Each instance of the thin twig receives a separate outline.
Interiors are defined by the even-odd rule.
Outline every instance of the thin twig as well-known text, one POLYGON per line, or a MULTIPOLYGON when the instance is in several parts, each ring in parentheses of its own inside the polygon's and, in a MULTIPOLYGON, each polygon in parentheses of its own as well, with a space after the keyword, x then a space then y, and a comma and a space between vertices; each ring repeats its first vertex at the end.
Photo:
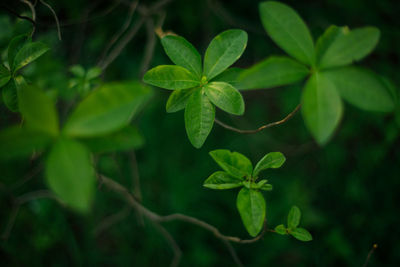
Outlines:
POLYGON ((40 2, 44 5, 50 10, 53 15, 56 22, 57 29, 58 33, 58 37, 60 41, 62 40, 61 33, 60 24, 56 13, 52 7, 47 3, 43 0, 40 0, 40 2))
POLYGON ((228 240, 222 239, 223 242, 228 249, 233 259, 237 266, 242 267, 244 266, 237 254, 235 250, 232 245, 228 240))
POLYGON ((153 222, 155 226, 163 236, 169 244, 173 251, 174 255, 174 256, 170 264, 170 267, 176 267, 179 265, 182 254, 182 252, 180 248, 173 237, 172 236, 160 223, 153 221, 153 222))
POLYGON ((98 235, 105 231, 107 229, 126 218, 128 216, 132 209, 131 207, 126 207, 116 213, 104 218, 94 229, 92 232, 94 233, 92 234, 96 236, 98 235))
POLYGON ((23 19, 29 21, 34 27, 36 26, 36 22, 29 17, 21 15, 20 15, 16 12, 5 5, 3 4, 0 5, 2 7, 8 11, 15 16, 21 19, 23 19))
POLYGON ((245 134, 253 134, 261 131, 268 128, 282 124, 286 122, 290 119, 300 110, 301 106, 301 104, 298 104, 294 110, 284 118, 281 120, 275 122, 269 123, 258 128, 253 130, 244 130, 233 127, 222 122, 217 119, 215 119, 215 122, 224 128, 238 133, 245 134))
POLYGON ((35 23, 33 24, 33 28, 31 34, 31 36, 32 38, 35 32, 36 26, 36 13, 34 5, 28 0, 20 0, 21 2, 26 4, 30 8, 32 15, 32 19, 35 23))
POLYGON ((126 31, 131 23, 131 22, 137 6, 138 5, 138 1, 133 1, 131 5, 129 6, 129 10, 128 15, 123 25, 118 32, 115 33, 111 40, 107 45, 103 51, 98 62, 98 65, 100 65, 103 61, 105 57, 108 52, 112 47, 118 40, 126 31))
POLYGON ((363 267, 366 267, 368 264, 372 255, 374 252, 378 247, 378 245, 377 244, 373 244, 373 245, 369 252, 365 261, 363 265, 363 267))
POLYGON ((156 42, 156 35, 154 29, 155 29, 154 22, 152 18, 148 18, 146 22, 146 26, 147 40, 145 47, 144 55, 142 61, 140 70, 139 75, 140 79, 143 76, 148 69, 152 58, 153 58, 154 50, 156 42))
POLYGON ((244 244, 253 243, 257 241, 262 238, 266 231, 266 229, 259 235, 252 239, 242 239, 238 237, 228 236, 224 235, 214 226, 210 224, 191 216, 186 215, 178 213, 168 215, 164 216, 158 214, 148 209, 138 202, 133 196, 125 187, 111 179, 106 177, 100 174, 99 177, 100 183, 108 188, 113 191, 120 194, 130 205, 141 212, 145 216, 149 219, 153 221, 162 222, 168 222, 177 220, 182 221, 193 224, 207 230, 215 235, 217 238, 226 240, 232 242, 244 244))

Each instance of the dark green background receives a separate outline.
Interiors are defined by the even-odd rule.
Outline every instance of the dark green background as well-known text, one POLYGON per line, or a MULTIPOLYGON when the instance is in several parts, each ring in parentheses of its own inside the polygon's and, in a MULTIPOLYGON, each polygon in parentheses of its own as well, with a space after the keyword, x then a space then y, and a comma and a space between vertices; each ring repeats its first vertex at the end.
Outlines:
MULTIPOLYGON (((182 111, 169 115, 164 110, 169 91, 155 88, 155 97, 135 120, 146 140, 146 145, 136 152, 144 205, 161 214, 180 212, 202 219, 218 227, 224 234, 248 238, 235 206, 236 190, 218 192, 203 188, 201 183, 218 167, 207 154, 211 149, 226 148, 243 153, 255 162, 268 152, 281 150, 288 159, 282 169, 264 172, 275 189, 266 194, 268 225, 273 227, 285 221, 289 208, 296 203, 303 212, 302 225, 312 233, 314 241, 306 243, 284 236, 268 233, 256 244, 234 246, 245 266, 362 266, 372 245, 376 242, 379 246, 372 256, 369 266, 400 266, 400 218, 399 214, 400 160, 399 115, 364 112, 346 104, 344 118, 332 141, 323 148, 318 147, 306 130, 300 114, 285 124, 253 135, 242 135, 228 131, 216 125, 204 146, 198 150, 191 146, 186 136, 182 111)), ((8 241, 0 241, 0 266, 168 266, 173 255, 169 245, 149 221, 142 223, 133 209, 126 218, 97 236, 93 234, 93 229, 107 216, 126 209, 125 203, 112 193, 99 190, 91 215, 81 216, 64 209, 52 200, 38 200, 22 206, 8 241)), ((68 104, 68 67, 78 63, 91 68, 116 30, 122 25, 127 14, 127 7, 120 4, 105 16, 99 16, 112 5, 113 1, 71 1, 50 1, 61 21, 74 23, 62 27, 63 41, 58 41, 52 16, 44 6, 37 5, 38 25, 34 39, 48 43, 53 50, 24 71, 26 76, 45 89, 62 96, 58 106, 62 109, 68 104), (83 23, 86 12, 91 20, 83 23)), ((268 38, 261 25, 258 14, 258 1, 201 1, 175 0, 166 6, 166 19, 163 27, 187 38, 203 53, 213 36, 228 28, 240 28, 249 32, 248 48, 236 66, 247 67, 271 55, 284 53, 268 38)), ((400 84, 399 68, 400 52, 400 2, 392 0, 343 0, 313 1, 285 1, 297 10, 308 24, 315 39, 331 24, 347 25, 351 28, 373 25, 381 29, 381 40, 375 52, 360 63, 400 84)), ((229 116, 218 110, 218 118, 240 128, 255 128, 265 123, 281 119, 300 102, 301 84, 291 86, 243 93, 246 103, 246 114, 242 117, 229 116)), ((208 232, 196 226, 181 222, 171 222, 165 224, 183 251, 181 266, 233 266, 233 260, 223 243, 208 232)), ((21 187, 12 186, 42 164, 42 160, 24 160, 0 163, 0 231, 4 230, 10 214, 13 197, 32 191, 45 188, 42 172, 21 187)), ((146 33, 143 28, 107 70, 103 78, 107 81, 137 79, 146 43, 146 33)), ((129 152, 99 156, 97 170, 132 188, 131 164, 129 152)), ((4 9, 0 9, 0 49, 4 52, 11 37, 30 30, 30 23, 18 20, 4 9)), ((0 128, 19 121, 18 115, 12 114, 0 105, 0 128)), ((157 39, 152 66, 170 63, 157 39)), ((19 12, 29 14, 25 6, 15 1, 4 1, 9 7, 19 12)))

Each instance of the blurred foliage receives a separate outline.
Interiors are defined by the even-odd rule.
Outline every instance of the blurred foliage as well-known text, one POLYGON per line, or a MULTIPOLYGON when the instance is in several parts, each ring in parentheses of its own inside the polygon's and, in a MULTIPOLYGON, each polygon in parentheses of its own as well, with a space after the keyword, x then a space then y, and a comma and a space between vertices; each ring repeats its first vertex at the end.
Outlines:
MULTIPOLYGON (((219 168, 208 155, 209 150, 224 148, 241 152, 254 161, 270 151, 282 151, 288 160, 280 171, 270 170, 274 190, 265 194, 270 227, 280 224, 292 205, 296 204, 302 211, 302 225, 311 231, 313 242, 303 243, 286 236, 267 234, 261 241, 247 245, 234 245, 241 260, 248 266, 362 266, 373 243, 380 245, 372 256, 369 266, 400 266, 399 221, 400 159, 399 144, 400 111, 387 115, 362 111, 346 104, 346 114, 337 133, 329 144, 322 149, 312 142, 299 115, 283 125, 252 135, 239 135, 216 126, 201 150, 194 149, 187 139, 181 113, 167 114, 164 107, 169 93, 160 89, 135 121, 146 140, 142 149, 135 151, 140 175, 143 204, 161 214, 179 212, 200 218, 218 227, 224 234, 247 237, 235 207, 234 191, 216 192, 202 187, 203 180, 219 168)), ((173 255, 171 249, 155 227, 149 222, 142 223, 140 215, 129 209, 124 219, 102 232, 95 234, 94 229, 108 216, 127 208, 122 200, 110 192, 100 190, 96 194, 95 204, 91 215, 82 216, 65 209, 52 200, 43 199, 30 202, 21 207, 13 228, 7 241, 0 241, 0 266, 60 266, 101 265, 168 266, 173 255)), ((127 7, 110 1, 72 1, 53 1, 52 5, 61 20, 63 40, 59 42, 52 14, 43 6, 37 6, 38 23, 34 39, 45 43, 53 49, 23 70, 25 78, 46 90, 50 95, 63 97, 58 104, 61 111, 66 110, 72 102, 69 67, 78 64, 89 70, 95 65, 101 53, 113 34, 121 27, 127 14, 127 7)), ((282 54, 263 31, 258 14, 258 1, 198 1, 174 0, 166 8, 165 30, 171 30, 185 37, 197 47, 202 53, 213 36, 228 28, 241 28, 249 33, 248 47, 236 66, 246 67, 272 54, 282 54)), ((373 25, 381 29, 381 39, 375 52, 363 61, 364 65, 400 84, 399 68, 400 52, 400 5, 395 1, 352 0, 298 1, 291 0, 286 2, 300 13, 316 37, 330 24, 353 26, 373 25)), ((218 111, 216 117, 240 128, 255 128, 264 123, 281 119, 300 102, 301 84, 262 91, 245 92, 246 112, 244 117, 230 116, 218 111)), ((181 266, 233 266, 232 259, 222 242, 201 228, 181 222, 173 222, 165 224, 183 250, 181 266)), ((0 163, 0 231, 6 229, 14 197, 45 187, 42 171, 20 187, 21 182, 42 165, 41 161, 20 160, 0 163)), ((121 54, 107 69, 102 77, 106 81, 138 79, 146 45, 146 31, 142 28, 121 54)), ((103 154, 97 158, 97 170, 133 189, 131 154, 127 153, 103 154)), ((4 51, 11 37, 31 31, 30 23, 15 17, 4 9, 0 9, 0 51, 4 51)), ((19 122, 19 117, 0 105, 0 128, 19 122)), ((158 40, 151 66, 169 63, 158 40)), ((10 7, 22 14, 29 14, 27 7, 11 0, 10 7)), ((146 5, 152 1, 141 1, 146 5)))

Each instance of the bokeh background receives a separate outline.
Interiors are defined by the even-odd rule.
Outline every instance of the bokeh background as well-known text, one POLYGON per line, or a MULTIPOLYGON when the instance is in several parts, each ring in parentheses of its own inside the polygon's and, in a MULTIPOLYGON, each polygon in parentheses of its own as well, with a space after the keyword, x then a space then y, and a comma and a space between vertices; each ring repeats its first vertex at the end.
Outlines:
MULTIPOLYGON (((187 138, 184 128, 183 112, 168 114, 164 110, 169 91, 156 88, 154 97, 133 123, 138 126, 146 141, 143 147, 135 151, 143 205, 158 213, 167 214, 178 212, 197 217, 218 227, 224 234, 248 238, 235 206, 236 190, 219 192, 203 188, 201 183, 218 168, 208 154, 212 149, 226 148, 243 153, 255 162, 268 152, 281 151, 286 155, 287 161, 283 168, 264 173, 275 188, 266 194, 268 224, 272 227, 285 222, 289 208, 296 203, 303 212, 302 225, 313 233, 313 242, 304 243, 289 237, 267 233, 262 240, 249 245, 233 244, 244 266, 362 266, 373 244, 377 242, 378 248, 372 255, 368 266, 400 266, 400 218, 399 214, 400 192, 400 115, 365 112, 346 104, 344 117, 333 139, 324 147, 318 147, 306 130, 300 113, 285 124, 253 135, 240 135, 215 125, 204 146, 198 150, 192 147, 187 138)), ((87 215, 76 214, 47 199, 33 201, 21 207, 8 240, 0 240, 0 266, 168 266, 173 256, 172 249, 154 226, 142 218, 113 193, 99 190, 91 213, 87 215), (117 221, 102 231, 98 228, 105 218, 117 213, 117 221)), ((95 66, 103 50, 113 35, 124 24, 128 11, 125 1, 85 1, 81 0, 49 1, 61 21, 63 40, 58 42, 54 19, 46 7, 37 5, 37 28, 34 38, 50 45, 52 50, 25 70, 26 77, 49 92, 60 96, 59 105, 64 106, 72 101, 69 97, 68 80, 72 77, 68 70, 71 65, 80 64, 87 68, 95 66)), ((258 1, 174 0, 163 6, 165 17, 163 27, 187 38, 203 53, 211 39, 221 31, 232 28, 241 28, 249 33, 248 49, 234 66, 247 67, 271 55, 283 55, 282 51, 271 41, 262 28, 258 13, 258 1)), ((360 63, 400 84, 400 19, 400 2, 393 0, 328 0, 322 1, 292 0, 284 1, 300 13, 316 38, 331 24, 354 28, 369 25, 377 26, 381 31, 381 39, 374 53, 360 63)), ((255 128, 265 123, 281 119, 299 103, 302 83, 291 86, 243 92, 247 110, 243 117, 230 116, 217 110, 217 118, 242 129, 255 128)), ((210 233, 196 226, 182 222, 164 223, 182 249, 181 266, 233 266, 234 262, 224 244, 210 233)), ((13 198, 30 191, 47 188, 40 170, 27 184, 20 182, 41 165, 43 160, 22 159, 18 161, 0 162, 0 231, 4 231, 10 218, 13 198)), ((143 58, 149 43, 146 28, 142 27, 118 57, 106 70, 102 77, 104 81, 140 79, 143 58)), ((98 171, 137 191, 133 177, 136 169, 132 161, 132 152, 99 155, 97 162, 98 171)), ((0 47, 3 55, 11 36, 30 31, 30 24, 17 18, 5 9, 0 7, 0 47)), ((163 51, 158 38, 155 38, 154 51, 150 66, 171 63, 163 51)), ((0 128, 20 119, 0 105, 0 128)), ((17 1, 3 1, 6 5, 19 13, 29 15, 27 7, 17 1)), ((155 1, 139 1, 143 5, 151 5, 155 1)), ((160 16, 155 15, 154 20, 157 25, 160 16)), ((132 25, 139 19, 136 12, 132 25)))

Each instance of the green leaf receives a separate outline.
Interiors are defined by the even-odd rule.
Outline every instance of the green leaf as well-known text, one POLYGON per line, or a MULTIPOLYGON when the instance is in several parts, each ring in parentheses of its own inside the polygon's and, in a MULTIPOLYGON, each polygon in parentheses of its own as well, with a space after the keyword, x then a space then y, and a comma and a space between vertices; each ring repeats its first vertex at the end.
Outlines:
POLYGON ((323 145, 328 142, 339 123, 343 113, 343 105, 341 99, 332 82, 319 73, 315 73, 309 80, 305 86, 302 98, 302 113, 306 126, 319 144, 323 145))
POLYGON ((128 126, 117 132, 103 136, 98 137, 86 138, 79 140, 93 153, 108 153, 118 151, 126 151, 130 150, 137 149, 143 146, 144 142, 144 138, 138 131, 137 127, 132 126, 128 126))
POLYGON ((15 79, 16 84, 18 89, 18 106, 20 111, 26 122, 28 127, 37 131, 42 131, 54 136, 58 135, 59 131, 59 127, 58 114, 55 108, 53 101, 43 91, 38 88, 26 84, 21 76, 15 79))
POLYGON ((14 73, 21 68, 32 62, 49 50, 49 48, 45 44, 38 42, 31 42, 33 43, 28 43, 23 46, 18 52, 15 56, 13 66, 13 71, 14 73))
POLYGON ((213 126, 214 121, 215 117, 215 108, 203 91, 198 89, 192 93, 187 103, 184 115, 185 119, 185 126, 188 137, 190 141, 194 147, 199 148, 203 145, 213 126))
POLYGON ((290 231, 290 234, 297 239, 301 241, 307 242, 312 240, 312 236, 306 229, 302 228, 297 228, 295 229, 290 231))
POLYGON ((283 235, 287 235, 286 227, 282 224, 279 225, 275 227, 275 232, 278 234, 283 235))
POLYGON ((88 80, 88 81, 96 78, 100 76, 102 72, 102 69, 98 67, 93 67, 89 69, 86 74, 86 80, 88 80))
POLYGON ((291 84, 303 80, 309 73, 308 68, 301 64, 287 57, 281 56, 272 56, 243 71, 238 78, 238 89, 262 89, 271 88, 279 86, 291 84))
POLYGON ((268 34, 274 42, 290 55, 302 62, 309 65, 313 65, 314 61, 314 44, 310 32, 308 28, 297 12, 290 7, 282 3, 273 1, 268 1, 260 4, 259 9, 262 22, 263 25, 268 34))
POLYGON ((336 67, 350 64, 354 61, 360 60, 370 53, 374 49, 378 42, 380 34, 379 30, 374 27, 367 27, 356 29, 351 31, 346 27, 341 27, 331 26, 326 31, 319 39, 317 43, 316 49, 318 65, 321 69, 336 67))
POLYGON ((273 186, 270 184, 266 184, 262 185, 260 189, 264 191, 272 191, 273 190, 273 186))
POLYGON ((229 84, 236 88, 236 89, 240 89, 238 86, 238 78, 241 73, 243 70, 244 69, 232 67, 234 68, 231 68, 227 69, 212 79, 212 81, 224 82, 229 84))
POLYGON ((66 139, 60 139, 52 148, 48 156, 45 166, 45 171, 48 184, 51 189, 69 206, 75 210, 81 212, 88 212, 90 208, 95 192, 95 172, 91 160, 91 156, 86 147, 75 141, 66 139))
POLYGON ((248 38, 246 32, 239 30, 234 29, 225 31, 215 37, 211 42, 206 51, 204 59, 204 66, 203 75, 205 75, 208 81, 209 81, 215 77, 226 69, 239 59, 246 47, 248 38))
POLYGON ((249 234, 254 237, 262 230, 265 217, 266 213, 266 206, 265 201, 261 193, 254 190, 248 189, 244 187, 240 191, 237 197, 237 207, 244 225, 249 234))
POLYGON ((394 110, 395 105, 395 101, 383 80, 371 71, 355 67, 347 67, 343 68, 331 70, 324 72, 324 76, 334 84, 341 97, 353 105, 361 109, 370 111, 389 112, 394 110))
POLYGON ((227 83, 223 82, 211 82, 204 85, 204 90, 206 94, 212 103, 221 109, 229 113, 236 115, 243 115, 245 107, 244 101, 240 92, 231 85, 227 83))
POLYGON ((120 129, 127 125, 135 114, 139 111, 152 95, 152 91, 150 87, 144 85, 138 82, 115 82, 105 84, 90 93, 77 107, 68 119, 63 131, 70 136, 85 137, 97 136, 107 134, 120 129))
POLYGON ((166 53, 173 63, 177 65, 181 66, 185 68, 194 74, 199 78, 201 78, 202 72, 202 64, 200 55, 193 45, 184 38, 179 36, 167 35, 160 40, 166 53))
POLYGON ((10 69, 13 70, 14 68, 13 66, 15 57, 16 55, 27 42, 28 44, 28 36, 25 34, 21 35, 19 35, 15 37, 10 41, 7 52, 7 58, 10 69))
POLYGON ((86 73, 84 68, 80 65, 74 65, 69 68, 69 71, 77 77, 82 78, 84 78, 86 73))
POLYGON ((263 170, 270 168, 279 168, 284 164, 285 160, 286 160, 284 155, 280 152, 271 152, 267 154, 256 164, 256 165, 253 172, 253 178, 258 177, 259 173, 263 170))
POLYGON ((205 187, 212 189, 220 189, 218 190, 226 189, 230 189, 242 186, 242 182, 243 180, 237 177, 225 172, 221 171, 217 171, 207 178, 203 185, 205 187))
POLYGON ((11 77, 11 74, 8 68, 7 68, 2 64, 0 62, 0 88, 7 84, 11 77))
POLYGON ((145 83, 166 89, 174 90, 179 89, 184 89, 199 86, 200 82, 196 76, 186 69, 180 66, 170 65, 161 65, 149 70, 144 76, 143 80, 145 83))
POLYGON ((7 160, 31 156, 33 152, 39 152, 45 149, 51 139, 48 135, 28 129, 25 127, 17 126, 13 126, 0 131, 0 159, 7 160))
POLYGON ((288 228, 292 230, 296 229, 300 222, 301 214, 301 213, 300 209, 296 206, 292 206, 292 207, 289 212, 288 217, 288 228))
POLYGON ((171 113, 179 111, 185 108, 189 98, 196 88, 190 88, 186 89, 182 89, 173 91, 169 97, 166 106, 166 112, 171 113))
POLYGON ((242 178, 246 176, 250 177, 253 169, 252 164, 248 158, 241 154, 237 152, 232 152, 228 150, 224 149, 220 149, 209 152, 210 156, 214 159, 219 166, 228 173, 239 178, 242 178))
POLYGON ((2 92, 3 101, 6 106, 10 111, 17 112, 18 110, 18 98, 17 89, 15 83, 13 79, 12 79, 3 87, 2 92))

